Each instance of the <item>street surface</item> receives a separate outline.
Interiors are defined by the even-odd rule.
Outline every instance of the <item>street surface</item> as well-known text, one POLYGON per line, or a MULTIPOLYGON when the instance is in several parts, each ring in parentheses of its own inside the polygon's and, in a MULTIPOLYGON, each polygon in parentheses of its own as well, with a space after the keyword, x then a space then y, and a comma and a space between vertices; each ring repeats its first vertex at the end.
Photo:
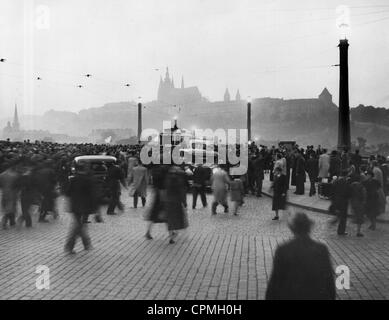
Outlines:
MULTIPOLYGON (((23 227, 0 231, 0 299, 263 299, 272 266, 272 258, 277 245, 292 236, 287 226, 288 212, 282 212, 280 221, 272 221, 271 200, 267 197, 259 198, 248 196, 237 217, 223 213, 219 206, 217 216, 211 216, 210 208, 202 209, 198 198, 198 209, 188 211, 190 227, 179 234, 176 244, 168 244, 166 225, 155 225, 152 232, 154 239, 149 241, 144 238, 146 223, 143 218, 145 208, 132 209, 132 199, 124 192, 122 199, 126 206, 125 211, 115 216, 103 215, 105 222, 100 224, 93 222, 88 226, 94 250, 85 252, 79 239, 75 255, 64 255, 63 247, 70 221, 66 208, 66 201, 63 197, 58 200, 60 218, 47 224, 34 223, 34 227, 29 230, 23 227), (41 290, 36 289, 36 267, 46 265, 50 271, 50 288, 41 290)), ((332 217, 321 213, 306 212, 315 222, 313 237, 327 244, 332 256, 334 268, 339 265, 347 265, 350 269, 351 288, 347 290, 337 290, 338 299, 389 299, 389 224, 378 224, 378 231, 367 230, 368 222, 363 225, 364 238, 356 238, 354 223, 348 222, 348 236, 342 238, 336 235, 336 227, 328 225, 332 217)), ((188 195, 188 205, 191 209, 191 195, 188 195)), ((38 220, 35 212, 34 221, 38 220)))

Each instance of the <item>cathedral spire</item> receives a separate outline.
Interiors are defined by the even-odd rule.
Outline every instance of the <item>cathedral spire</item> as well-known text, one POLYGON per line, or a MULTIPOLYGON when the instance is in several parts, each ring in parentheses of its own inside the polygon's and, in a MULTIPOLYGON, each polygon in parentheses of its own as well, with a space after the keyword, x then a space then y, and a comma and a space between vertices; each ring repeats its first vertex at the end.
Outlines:
POLYGON ((241 96, 238 88, 236 95, 236 101, 240 101, 241 100, 241 96))
POLYGON ((184 79, 182 75, 181 88, 182 89, 184 89, 184 79))
POLYGON ((224 95, 224 101, 226 102, 230 101, 230 95, 228 89, 227 87, 224 95))
POLYGON ((167 66, 166 71, 165 78, 165 82, 170 83, 170 79, 169 70, 167 66))
POLYGON ((15 102, 14 117, 12 126, 14 130, 19 130, 20 127, 18 117, 17 106, 15 102))

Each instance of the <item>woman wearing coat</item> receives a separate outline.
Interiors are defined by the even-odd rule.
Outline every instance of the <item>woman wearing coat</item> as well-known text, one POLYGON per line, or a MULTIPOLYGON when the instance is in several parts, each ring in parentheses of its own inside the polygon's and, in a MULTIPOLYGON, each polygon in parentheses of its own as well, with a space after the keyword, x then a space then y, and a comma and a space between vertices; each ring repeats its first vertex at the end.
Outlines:
POLYGON ((319 175, 318 173, 319 180, 321 180, 325 178, 328 178, 329 174, 330 162, 330 158, 328 154, 326 149, 323 150, 324 153, 319 156, 319 175))
POLYGON ((357 225, 357 237, 363 237, 363 234, 361 232, 361 227, 363 223, 366 205, 366 201, 367 193, 365 188, 361 182, 360 176, 355 174, 351 179, 350 183, 351 190, 351 194, 350 203, 353 214, 354 214, 355 222, 357 225))
POLYGON ((275 170, 274 174, 273 191, 272 210, 275 211, 275 217, 271 220, 279 220, 279 210, 284 210, 286 205, 286 192, 287 192, 285 180, 286 180, 286 176, 282 174, 282 170, 279 166, 275 170))
POLYGON ((371 224, 369 227, 370 230, 376 230, 376 217, 380 214, 379 193, 380 186, 378 181, 374 179, 374 173, 371 171, 367 171, 367 180, 362 183, 366 189, 367 194, 366 201, 365 211, 371 222, 371 224))
POLYGON ((174 243, 177 235, 177 230, 184 229, 188 227, 188 221, 186 211, 184 207, 184 200, 186 196, 184 192, 185 188, 185 174, 180 167, 176 166, 172 166, 169 170, 166 177, 166 199, 165 206, 167 217, 167 222, 169 234, 169 242, 170 244, 174 243))
POLYGON ((146 234, 145 235, 146 239, 150 240, 153 239, 151 233, 152 225, 155 223, 167 223, 166 216, 166 212, 164 204, 164 195, 166 194, 165 183, 168 167, 164 165, 157 165, 152 168, 153 193, 152 202, 150 208, 145 217, 148 222, 146 234))
POLYGON ((230 198, 233 205, 233 206, 232 210, 234 215, 237 215, 238 207, 242 205, 243 203, 244 192, 244 188, 243 183, 239 176, 235 176, 231 182, 230 183, 230 198))

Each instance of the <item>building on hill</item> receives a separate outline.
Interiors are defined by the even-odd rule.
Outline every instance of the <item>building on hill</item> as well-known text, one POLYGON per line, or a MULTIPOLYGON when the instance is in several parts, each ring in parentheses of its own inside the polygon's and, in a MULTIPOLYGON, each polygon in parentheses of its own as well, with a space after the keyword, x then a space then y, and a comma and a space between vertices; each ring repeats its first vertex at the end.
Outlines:
POLYGON ((4 138, 8 138, 11 140, 20 140, 22 137, 22 133, 20 129, 20 125, 18 117, 17 105, 15 103, 14 116, 13 120, 12 125, 10 121, 7 122, 7 126, 3 129, 3 136, 4 138))
POLYGON ((173 78, 170 77, 168 67, 166 70, 165 79, 160 78, 160 81, 158 91, 158 99, 157 97, 158 102, 165 104, 178 105, 184 105, 198 102, 202 100, 201 93, 197 87, 189 87, 185 88, 184 83, 184 79, 182 76, 181 85, 180 89, 175 87, 173 78))
POLYGON ((236 95, 236 99, 234 100, 239 101, 241 100, 241 96, 238 88, 236 95))
POLYGON ((53 134, 49 132, 51 131, 45 130, 28 130, 22 129, 19 120, 17 106, 15 103, 14 115, 12 123, 8 121, 7 125, 3 130, 3 139, 9 139, 12 141, 21 141, 25 140, 36 141, 36 140, 41 141, 49 141, 62 143, 75 142, 81 142, 83 138, 81 137, 71 137, 65 134, 53 134))
POLYGON ((228 102, 232 99, 230 99, 230 94, 228 88, 226 88, 226 90, 224 94, 224 102, 228 102))
POLYGON ((325 87, 321 93, 318 98, 319 98, 319 100, 327 104, 333 104, 332 97, 332 96, 326 87, 325 87))

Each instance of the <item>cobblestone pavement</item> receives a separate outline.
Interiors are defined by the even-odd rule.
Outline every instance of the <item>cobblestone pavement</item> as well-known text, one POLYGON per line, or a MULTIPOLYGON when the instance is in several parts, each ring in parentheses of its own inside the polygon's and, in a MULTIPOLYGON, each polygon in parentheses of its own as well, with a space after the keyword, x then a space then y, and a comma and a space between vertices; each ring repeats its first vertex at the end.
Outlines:
MULTIPOLYGON (((142 217, 146 209, 132 209, 132 199, 122 195, 126 208, 124 213, 114 216, 104 216, 105 223, 92 223, 88 226, 94 247, 93 251, 84 251, 80 242, 76 243, 76 255, 64 255, 63 247, 70 221, 63 198, 59 198, 60 218, 47 224, 35 224, 32 229, 18 228, 0 231, 0 299, 263 299, 271 270, 273 253, 278 244, 291 236, 287 226, 288 212, 282 212, 280 221, 272 221, 271 201, 268 197, 258 198, 249 196, 237 216, 222 213, 221 207, 217 216, 210 216, 210 209, 188 210, 190 227, 179 235, 175 244, 169 245, 165 225, 155 225, 153 229, 154 240, 148 241, 144 237, 146 223, 142 217), (50 270, 50 290, 40 290, 36 289, 36 267, 45 264, 50 270)), ((335 227, 328 224, 332 217, 319 213, 307 212, 315 222, 313 237, 327 244, 332 255, 334 267, 338 265, 347 265, 351 272, 351 289, 337 291, 338 299, 389 299, 389 226, 380 224, 375 232, 364 229, 365 238, 355 237, 355 226, 350 221, 348 225, 349 236, 341 238, 336 235, 335 227)), ((188 194, 188 204, 191 208, 191 196, 188 194)), ((35 222, 38 215, 34 214, 35 222)))

